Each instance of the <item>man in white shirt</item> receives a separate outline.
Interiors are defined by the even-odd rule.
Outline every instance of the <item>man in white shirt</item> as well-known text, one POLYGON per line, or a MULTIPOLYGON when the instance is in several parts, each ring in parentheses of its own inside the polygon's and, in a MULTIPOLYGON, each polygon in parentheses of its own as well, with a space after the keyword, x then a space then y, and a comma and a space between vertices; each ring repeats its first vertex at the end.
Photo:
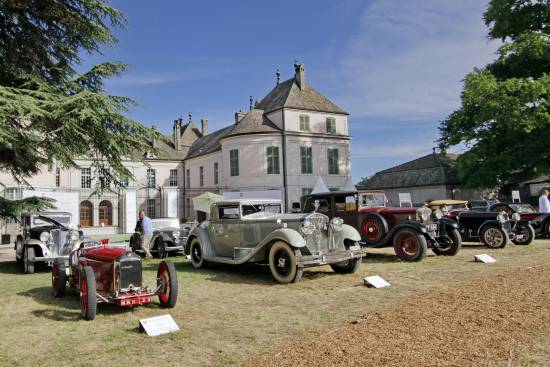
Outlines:
POLYGON ((549 191, 545 189, 546 190, 543 190, 542 194, 539 198, 539 213, 550 213, 550 201, 548 198, 549 191))

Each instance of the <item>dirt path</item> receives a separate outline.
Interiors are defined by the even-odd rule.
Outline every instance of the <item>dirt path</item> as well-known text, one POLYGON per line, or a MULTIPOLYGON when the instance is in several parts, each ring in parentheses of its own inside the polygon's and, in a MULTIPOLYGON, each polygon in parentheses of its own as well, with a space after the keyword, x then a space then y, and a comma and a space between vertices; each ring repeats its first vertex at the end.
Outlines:
MULTIPOLYGON (((538 266, 516 269, 480 278, 449 289, 421 293, 392 305, 386 309, 364 315, 356 324, 352 323, 327 332, 310 334, 303 342, 294 342, 277 346, 274 350, 244 362, 245 366, 466 366, 507 366, 511 355, 514 367, 524 363, 520 357, 535 351, 537 343, 544 342, 547 348, 550 331, 550 262, 538 266)), ((549 365, 547 360, 533 365, 549 365)))

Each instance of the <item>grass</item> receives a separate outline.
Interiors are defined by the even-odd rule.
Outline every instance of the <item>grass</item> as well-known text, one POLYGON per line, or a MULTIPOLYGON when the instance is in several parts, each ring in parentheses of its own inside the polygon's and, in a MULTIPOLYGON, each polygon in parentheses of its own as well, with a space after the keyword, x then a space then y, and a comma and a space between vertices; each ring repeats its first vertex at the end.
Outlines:
MULTIPOLYGON (((166 366, 221 366, 234 365, 248 356, 258 354, 278 343, 297 339, 306 332, 325 329, 360 318, 364 315, 411 295, 426 291, 454 286, 463 281, 517 267, 526 267, 550 261, 550 240, 539 241, 525 247, 511 245, 500 251, 477 246, 465 246, 456 257, 438 257, 432 254, 419 263, 405 263, 398 260, 391 249, 370 250, 357 274, 337 275, 327 266, 306 269, 303 279, 298 284, 280 285, 273 283, 268 267, 250 265, 238 267, 215 265, 197 271, 184 257, 171 258, 177 268, 180 287, 178 303, 174 309, 161 309, 156 298, 152 304, 127 310, 110 305, 99 305, 96 320, 88 322, 81 319, 79 297, 71 293, 60 299, 51 296, 49 271, 28 275, 19 274, 13 260, 0 262, 0 288, 2 292, 0 307, 0 364, 4 366, 40 365, 45 366, 156 364, 166 366), (152 338, 138 332, 139 319, 170 313, 183 330, 176 333, 152 338), (383 290, 367 288, 362 284, 362 277, 379 274, 393 285, 383 290), (487 265, 473 262, 473 255, 486 252, 497 259, 498 263, 487 265)), ((522 356, 525 365, 534 366, 547 362, 550 355, 549 338, 531 355, 522 356)), ((158 260, 143 262, 145 284, 154 284, 158 260)), ((13 258, 10 253, 0 258, 13 258)), ((4 253, 14 250, 2 249, 4 253)))

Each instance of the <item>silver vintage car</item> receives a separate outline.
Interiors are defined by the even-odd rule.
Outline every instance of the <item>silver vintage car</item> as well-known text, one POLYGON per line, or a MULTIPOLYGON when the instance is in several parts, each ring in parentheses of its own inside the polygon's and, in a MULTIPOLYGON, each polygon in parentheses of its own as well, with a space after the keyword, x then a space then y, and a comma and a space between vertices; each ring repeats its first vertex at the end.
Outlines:
POLYGON ((360 236, 356 229, 344 223, 339 217, 329 220, 327 216, 319 213, 302 214, 281 214, 281 200, 243 200, 215 202, 211 207, 210 220, 205 221, 191 230, 184 251, 190 258, 192 265, 196 268, 200 268, 207 262, 234 264, 242 264, 247 262, 268 263, 273 277, 279 283, 297 282, 301 279, 304 267, 329 264, 336 273, 351 273, 356 272, 366 252, 358 243, 360 236))
MULTIPOLYGON (((190 227, 180 225, 179 218, 156 218, 151 220, 153 227, 153 235, 149 247, 150 251, 155 254, 160 258, 166 258, 170 254, 177 254, 183 252, 184 247, 190 227)), ((143 253, 141 235, 139 232, 135 232, 130 239, 130 246, 133 252, 139 253, 143 253)))

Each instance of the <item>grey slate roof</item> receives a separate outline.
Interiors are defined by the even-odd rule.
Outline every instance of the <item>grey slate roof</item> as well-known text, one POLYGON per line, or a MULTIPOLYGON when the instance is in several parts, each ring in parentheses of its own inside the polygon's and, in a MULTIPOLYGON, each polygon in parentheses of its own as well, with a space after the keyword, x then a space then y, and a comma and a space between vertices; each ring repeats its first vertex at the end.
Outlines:
POLYGON ((227 127, 216 131, 210 134, 201 137, 194 142, 189 150, 187 157, 184 157, 187 159, 197 157, 206 154, 221 150, 221 139, 228 135, 235 127, 235 125, 231 125, 227 127))
POLYGON ((364 186, 365 189, 377 189, 381 190, 402 187, 410 187, 434 185, 456 184, 460 183, 453 169, 453 161, 457 158, 457 154, 449 154, 433 153, 405 163, 376 173, 373 177, 368 180, 364 186))
POLYGON ((268 119, 264 115, 264 111, 260 109, 252 109, 236 124, 230 133, 224 136, 224 137, 248 134, 255 133, 261 133, 280 132, 281 130, 274 124, 268 119))
POLYGON ((256 108, 269 112, 284 107, 323 112, 345 114, 349 114, 323 96, 308 84, 305 89, 301 89, 293 78, 281 83, 268 93, 266 97, 262 99, 256 108))

